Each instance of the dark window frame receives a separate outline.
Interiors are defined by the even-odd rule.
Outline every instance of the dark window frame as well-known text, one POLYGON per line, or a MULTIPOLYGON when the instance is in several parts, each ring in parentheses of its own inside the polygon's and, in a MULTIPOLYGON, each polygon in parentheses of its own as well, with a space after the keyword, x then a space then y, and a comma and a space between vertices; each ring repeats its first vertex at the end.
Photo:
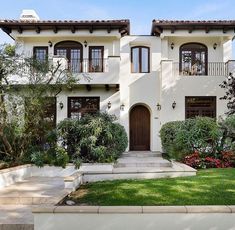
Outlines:
POLYGON ((208 48, 205 44, 197 42, 187 42, 189 43, 185 43, 180 46, 179 51, 179 69, 181 74, 182 70, 182 51, 199 51, 200 50, 192 47, 191 49, 186 49, 184 50, 184 46, 189 45, 199 45, 204 47, 205 49, 205 74, 207 77, 208 73, 208 48))
POLYGON ((67 64, 70 64, 71 60, 71 50, 74 49, 80 49, 80 59, 77 60, 80 60, 80 72, 83 72, 83 45, 79 42, 71 40, 64 40, 59 42, 54 45, 54 55, 57 55, 57 51, 60 49, 66 49, 66 58, 67 58, 69 63, 67 64))
POLYGON ((46 46, 34 46, 33 49, 33 58, 36 59, 36 51, 37 49, 46 50, 46 56, 44 61, 47 61, 48 59, 48 47, 46 46))
MULTIPOLYGON (((72 97, 68 97, 67 100, 67 117, 70 118, 71 118, 71 101, 72 99, 76 99, 79 98, 83 100, 90 99, 97 99, 98 101, 98 108, 96 112, 100 111, 100 97, 98 96, 74 96, 72 97)), ((81 114, 82 116, 85 114, 81 114)))
POLYGON ((89 58, 88 56, 89 64, 89 72, 103 72, 104 68, 104 46, 89 46, 89 58), (102 56, 101 61, 101 66, 102 64, 101 69, 101 71, 92 71, 92 67, 91 62, 92 64, 91 60, 92 62, 92 49, 101 49, 102 56))
MULTIPOLYGON (((194 98, 200 98, 200 99, 204 98, 209 99, 213 99, 212 102, 213 103, 211 108, 208 108, 209 109, 212 111, 213 111, 214 115, 213 119, 214 117, 216 120, 217 114, 217 97, 215 96, 185 96, 185 119, 191 118, 193 117, 187 117, 187 112, 190 107, 188 106, 187 99, 194 98)), ((198 106, 200 107, 195 107, 193 108, 198 108, 200 112, 201 110, 202 112, 203 108, 205 108, 207 107, 202 107, 198 106)))
POLYGON ((146 73, 150 73, 150 47, 144 46, 134 46, 132 47, 131 48, 131 73, 146 73), (142 48, 144 48, 148 50, 148 70, 145 72, 146 71, 142 71, 142 48), (137 48, 139 53, 139 58, 138 63, 139 61, 139 68, 138 72, 134 72, 133 57, 133 50, 137 48))

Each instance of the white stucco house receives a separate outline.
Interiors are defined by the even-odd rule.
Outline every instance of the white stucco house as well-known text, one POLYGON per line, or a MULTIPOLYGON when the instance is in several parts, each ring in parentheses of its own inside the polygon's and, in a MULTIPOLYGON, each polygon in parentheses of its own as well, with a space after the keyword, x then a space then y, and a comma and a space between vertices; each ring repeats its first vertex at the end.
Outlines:
POLYGON ((40 60, 47 58, 57 58, 63 56, 68 66, 74 74, 89 74, 90 82, 82 78, 77 88, 72 91, 63 90, 57 97, 53 105, 55 109, 54 117, 57 123, 68 117, 79 117, 86 113, 91 113, 100 110, 116 115, 119 121, 126 129, 129 140, 128 150, 142 150, 161 151, 161 144, 159 134, 162 125, 168 121, 181 120, 198 115, 218 118, 226 112, 226 102, 219 99, 225 92, 218 86, 234 68, 234 64, 232 60, 232 42, 235 32, 235 21, 179 21, 153 20, 149 35, 130 35, 130 20, 69 21, 41 21, 34 11, 23 11, 20 20, 0 20, 0 28, 14 39, 18 46, 17 52, 29 56, 33 55, 40 60))

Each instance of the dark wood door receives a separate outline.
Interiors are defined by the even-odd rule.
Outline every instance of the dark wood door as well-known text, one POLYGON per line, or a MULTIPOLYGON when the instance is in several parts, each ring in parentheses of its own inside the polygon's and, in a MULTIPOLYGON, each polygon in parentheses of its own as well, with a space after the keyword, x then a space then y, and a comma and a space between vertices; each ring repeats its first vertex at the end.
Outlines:
POLYGON ((138 105, 133 108, 130 113, 130 150, 141 151, 150 150, 150 114, 149 110, 145 107, 141 105, 138 105))

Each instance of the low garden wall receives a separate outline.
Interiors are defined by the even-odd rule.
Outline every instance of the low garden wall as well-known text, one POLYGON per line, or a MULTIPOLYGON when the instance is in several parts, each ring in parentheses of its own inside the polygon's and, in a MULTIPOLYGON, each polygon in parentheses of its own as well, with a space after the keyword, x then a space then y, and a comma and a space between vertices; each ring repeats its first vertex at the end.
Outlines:
POLYGON ((49 206, 45 207, 38 207, 33 209, 34 221, 34 230, 70 230, 74 229, 87 230, 102 230, 106 229, 119 230, 154 230, 159 229, 170 230, 174 229, 179 230, 185 229, 190 230, 210 230, 214 229, 225 230, 235 230, 235 206, 56 206, 49 206))
MULTIPOLYGON (((25 164, 27 165, 23 165, 0 170, 0 188, 2 188, 8 186, 17 182, 23 181, 25 179, 31 177, 64 177, 65 179, 69 177, 74 174, 77 170, 74 167, 74 165, 70 164, 65 168, 52 166, 45 166, 41 168, 38 167, 30 164, 25 164)), ((78 180, 76 179, 81 176, 77 174, 73 176, 74 180, 78 180)))

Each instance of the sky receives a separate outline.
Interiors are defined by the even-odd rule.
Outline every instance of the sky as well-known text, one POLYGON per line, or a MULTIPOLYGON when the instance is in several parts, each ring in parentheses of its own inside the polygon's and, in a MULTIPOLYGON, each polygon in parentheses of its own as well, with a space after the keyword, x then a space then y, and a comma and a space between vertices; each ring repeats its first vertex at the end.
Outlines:
MULTIPOLYGON (((75 19, 80 20, 103 19, 130 19, 131 23, 131 34, 150 34, 152 19, 199 20, 218 19, 235 19, 235 0, 153 0, 73 0, 0 0, 0 19, 19 19, 22 9, 34 9, 42 20, 53 19, 75 19)), ((1 31, 0 34, 0 44, 7 42, 11 42, 11 39, 1 31)), ((235 54, 235 48, 233 50, 235 54)))

